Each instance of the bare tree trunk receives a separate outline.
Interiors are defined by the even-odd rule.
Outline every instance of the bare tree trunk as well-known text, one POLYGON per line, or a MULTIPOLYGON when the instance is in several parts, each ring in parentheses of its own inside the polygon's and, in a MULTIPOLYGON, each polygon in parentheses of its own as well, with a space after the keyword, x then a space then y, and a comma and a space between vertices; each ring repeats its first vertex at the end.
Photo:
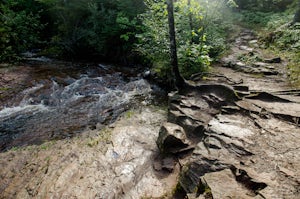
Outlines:
POLYGON ((300 22, 300 0, 298 2, 297 10, 294 17, 292 24, 294 24, 298 22, 300 22))
POLYGON ((190 43, 193 43, 194 41, 192 33, 193 29, 193 23, 192 14, 190 10, 191 8, 191 0, 188 0, 187 3, 189 11, 188 17, 189 19, 189 23, 191 34, 191 39, 190 43))
POLYGON ((178 66, 177 50, 176 43, 175 27, 174 20, 174 19, 173 0, 166 0, 167 4, 168 20, 169 30, 170 48, 170 52, 171 64, 175 78, 175 85, 178 89, 182 88, 185 84, 185 82, 183 78, 180 74, 178 66))

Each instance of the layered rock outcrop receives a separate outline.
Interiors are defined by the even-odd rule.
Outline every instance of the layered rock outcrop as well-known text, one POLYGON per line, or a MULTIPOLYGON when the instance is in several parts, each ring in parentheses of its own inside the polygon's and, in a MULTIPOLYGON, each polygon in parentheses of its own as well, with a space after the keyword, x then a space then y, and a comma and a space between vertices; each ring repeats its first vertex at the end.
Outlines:
MULTIPOLYGON (((170 157, 176 160, 181 169, 178 179, 177 191, 181 197, 194 198, 241 198, 245 199, 252 198, 258 199, 262 198, 279 199, 285 198, 292 199, 300 198, 300 147, 300 130, 299 126, 300 110, 300 103, 299 90, 289 88, 284 81, 284 65, 279 57, 269 58, 248 62, 242 62, 237 55, 241 53, 251 59, 260 53, 257 49, 257 41, 251 31, 244 31, 237 39, 232 48, 233 53, 222 60, 222 67, 217 67, 213 73, 208 74, 205 82, 199 81, 193 86, 180 93, 173 93, 169 95, 169 101, 168 126, 173 126, 180 130, 180 136, 163 126, 157 142, 163 156, 162 161, 170 157), (165 145, 169 140, 175 140, 169 148, 165 145), (172 150, 178 146, 181 150, 172 150)), ((194 76, 194 82, 198 77, 194 76)))

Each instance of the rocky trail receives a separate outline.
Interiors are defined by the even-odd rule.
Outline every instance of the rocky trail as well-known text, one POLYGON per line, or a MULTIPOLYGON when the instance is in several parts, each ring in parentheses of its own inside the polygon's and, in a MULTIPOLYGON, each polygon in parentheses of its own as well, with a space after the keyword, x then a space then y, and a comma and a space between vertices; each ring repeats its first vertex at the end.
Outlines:
POLYGON ((215 68, 214 72, 209 74, 206 81, 199 81, 190 89, 184 92, 169 94, 169 105, 168 122, 161 127, 158 142, 161 153, 165 155, 159 169, 171 169, 175 162, 182 166, 178 179, 178 195, 185 195, 189 198, 262 198, 279 199, 288 198, 293 199, 300 198, 300 133, 299 123, 300 111, 300 100, 299 89, 291 89, 286 80, 285 63, 279 58, 265 57, 259 49, 254 33, 248 30, 243 30, 233 44, 231 54, 223 58, 220 66, 215 68), (171 159, 168 164, 164 164, 164 159, 171 159))
MULTIPOLYGON (((183 198, 196 199, 208 198, 221 199, 225 198, 250 199, 296 199, 300 198, 300 130, 299 126, 300 108, 300 90, 288 84, 284 60, 264 54, 260 49, 255 34, 248 30, 243 30, 234 41, 231 51, 211 73, 205 74, 205 78, 195 75, 190 87, 183 91, 170 93, 168 107, 154 106, 140 101, 138 106, 122 113, 113 123, 101 128, 97 125, 86 129, 76 136, 58 140, 47 141, 37 145, 32 144, 21 147, 15 147, 0 153, 0 198, 104 198, 183 198)), ((123 92, 134 92, 131 96, 136 96, 136 91, 130 82, 123 92)), ((147 88, 146 94, 151 91, 151 87, 143 81, 141 92, 147 88)), ((19 84, 20 79, 27 78, 23 72, 21 78, 12 83, 19 84)), ((12 76, 5 76, 7 81, 13 80, 12 76)), ((89 86, 83 85, 81 92, 85 91, 89 86)), ((139 79, 134 86, 141 86, 139 79)), ((96 84, 93 78, 91 87, 96 84)), ((108 94, 101 90, 101 95, 108 94)), ((7 101, 9 96, 3 95, 7 101)), ((101 114, 106 113, 107 108, 101 114)))

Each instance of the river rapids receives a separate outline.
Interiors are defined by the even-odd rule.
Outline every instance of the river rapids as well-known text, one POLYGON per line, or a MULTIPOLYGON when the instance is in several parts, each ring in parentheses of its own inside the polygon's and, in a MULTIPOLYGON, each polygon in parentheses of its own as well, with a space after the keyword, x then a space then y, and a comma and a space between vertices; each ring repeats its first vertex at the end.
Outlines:
POLYGON ((124 75, 124 72, 117 70, 111 66, 97 65, 84 70, 81 68, 80 70, 69 67, 69 70, 59 71, 55 70, 55 66, 39 66, 39 71, 43 71, 41 75, 35 75, 36 79, 31 79, 32 85, 19 93, 17 97, 11 98, 15 102, 10 102, 10 106, 7 106, 0 110, 0 151, 4 151, 14 147, 24 146, 34 144, 39 144, 47 140, 60 139, 72 137, 87 128, 94 129, 113 122, 119 115, 133 106, 137 106, 141 103, 145 104, 150 103, 153 98, 153 87, 144 79, 140 75, 134 74, 128 74, 124 75), (52 75, 51 71, 57 71, 52 75))

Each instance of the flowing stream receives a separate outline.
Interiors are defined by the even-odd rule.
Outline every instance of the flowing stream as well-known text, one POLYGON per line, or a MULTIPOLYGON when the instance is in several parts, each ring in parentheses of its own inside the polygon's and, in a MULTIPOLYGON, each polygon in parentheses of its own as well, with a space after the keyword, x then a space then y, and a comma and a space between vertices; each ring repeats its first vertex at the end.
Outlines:
POLYGON ((24 146, 32 144, 39 144, 47 140, 60 139, 71 137, 83 131, 87 128, 95 129, 99 128, 112 122, 123 112, 133 106, 137 106, 141 103, 145 104, 150 103, 153 98, 153 87, 143 78, 134 74, 125 73, 104 65, 88 66, 86 69, 69 67, 68 70, 62 70, 57 66, 35 66, 39 71, 31 80, 33 86, 27 88, 14 97, 12 102, 0 111, 0 151, 4 151, 13 147, 24 146))

